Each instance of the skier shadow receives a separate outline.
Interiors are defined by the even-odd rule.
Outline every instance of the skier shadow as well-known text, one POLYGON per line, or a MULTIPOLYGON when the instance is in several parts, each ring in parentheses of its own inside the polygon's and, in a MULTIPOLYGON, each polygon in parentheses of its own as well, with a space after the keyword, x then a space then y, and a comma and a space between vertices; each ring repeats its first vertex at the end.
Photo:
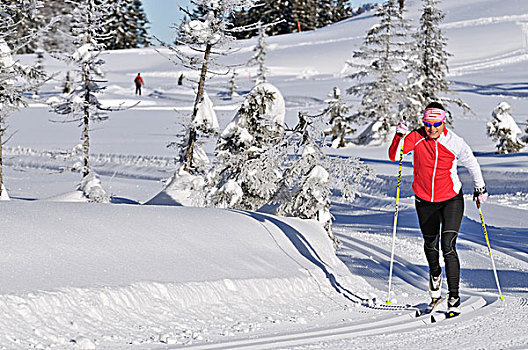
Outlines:
POLYGON ((276 226, 290 241, 302 256, 312 264, 320 269, 328 280, 335 291, 354 303, 363 302, 368 300, 355 294, 340 284, 333 273, 328 270, 328 264, 326 264, 303 234, 291 226, 271 216, 260 214, 258 213, 234 210, 234 211, 248 216, 258 221, 268 231, 270 235, 284 253, 289 256, 292 260, 296 261, 295 258, 288 254, 279 244, 269 229, 265 225, 266 221, 276 226))
MULTIPOLYGON (((493 293, 497 291, 497 288, 493 272, 491 266, 487 268, 478 269, 476 268, 466 269, 461 269, 461 279, 468 287, 480 290, 485 290, 493 293)), ((527 284, 528 272, 520 271, 509 269, 498 269, 497 272, 501 288, 503 292, 518 293, 528 294, 527 284)))

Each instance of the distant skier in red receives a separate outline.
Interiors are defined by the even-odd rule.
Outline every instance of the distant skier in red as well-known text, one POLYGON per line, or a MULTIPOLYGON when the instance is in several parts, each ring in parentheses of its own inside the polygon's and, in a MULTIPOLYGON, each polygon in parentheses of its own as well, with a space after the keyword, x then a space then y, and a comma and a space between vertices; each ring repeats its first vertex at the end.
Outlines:
POLYGON ((136 88, 136 95, 141 95, 141 88, 143 84, 144 86, 144 81, 140 75, 140 73, 138 73, 134 80, 134 81, 136 88))

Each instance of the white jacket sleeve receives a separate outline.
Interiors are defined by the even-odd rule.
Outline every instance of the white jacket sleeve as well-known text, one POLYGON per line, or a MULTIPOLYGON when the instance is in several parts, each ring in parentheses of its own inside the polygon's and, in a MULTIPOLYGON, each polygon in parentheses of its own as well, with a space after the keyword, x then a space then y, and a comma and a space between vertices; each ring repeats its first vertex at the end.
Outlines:
POLYGON ((461 139, 461 148, 459 156, 459 163, 465 167, 469 172, 472 177, 474 184, 474 188, 480 187, 484 187, 485 185, 480 166, 477 160, 469 146, 466 142, 461 139))

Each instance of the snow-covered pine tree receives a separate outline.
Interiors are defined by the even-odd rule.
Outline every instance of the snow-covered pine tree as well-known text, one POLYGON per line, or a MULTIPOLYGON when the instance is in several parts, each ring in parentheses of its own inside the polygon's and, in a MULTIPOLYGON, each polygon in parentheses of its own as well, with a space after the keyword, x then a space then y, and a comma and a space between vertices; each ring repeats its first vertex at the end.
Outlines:
MULTIPOLYGON (((45 71, 44 66, 44 51, 41 49, 36 49, 35 52, 36 59, 35 62, 35 69, 41 72, 43 72, 45 71)), ((36 86, 34 92, 34 94, 35 96, 39 94, 39 86, 36 86)), ((42 47, 39 45, 37 45, 37 47, 42 47)))
POLYGON ((4 183, 3 174, 3 165, 2 146, 7 141, 4 137, 8 129, 7 119, 12 112, 26 105, 22 97, 23 93, 34 90, 35 80, 43 77, 43 73, 31 67, 24 66, 13 59, 13 54, 19 50, 35 37, 33 32, 23 40, 14 36, 19 29, 21 13, 28 15, 41 5, 39 1, 22 1, 20 2, 0 2, 0 95, 0 199, 4 200, 9 199, 4 183))
POLYGON ((176 44, 182 45, 191 49, 193 55, 186 54, 177 46, 172 46, 162 43, 172 51, 181 64, 190 69, 199 69, 200 76, 191 119, 192 121, 185 136, 184 145, 181 150, 180 159, 185 171, 195 175, 200 173, 195 160, 195 152, 203 153, 197 140, 201 137, 206 137, 211 135, 208 131, 217 132, 209 128, 202 128, 195 122, 204 97, 206 77, 214 63, 214 56, 220 54, 229 54, 229 49, 224 47, 235 38, 230 34, 237 28, 232 28, 227 20, 232 13, 237 9, 244 6, 249 6, 253 5, 253 0, 191 0, 191 4, 195 5, 197 10, 193 12, 185 10, 188 16, 177 28, 177 34, 176 44))
MULTIPOLYGON (((346 0, 334 0, 332 6, 333 4, 332 13, 332 23, 338 22, 350 17, 353 16, 352 9, 349 5, 349 2, 346 0)), ((319 13, 323 12, 322 8, 319 13)))
MULTIPOLYGON (((14 7, 9 7, 12 5, 6 5, 5 10, 6 10, 5 14, 10 17, 17 26, 17 30, 4 34, 4 40, 10 43, 11 47, 17 47, 17 51, 12 52, 18 54, 33 53, 37 47, 37 43, 34 39, 38 29, 43 27, 47 22, 42 16, 39 11, 39 7, 42 7, 42 3, 30 0, 18 1, 27 10, 23 11, 19 11, 19 9, 14 7)), ((12 1, 8 1, 5 3, 9 3, 12 1)))
MULTIPOLYGON (((230 19, 234 26, 240 27, 249 26, 255 26, 260 22, 265 24, 276 23, 278 24, 268 29, 267 34, 272 35, 291 33, 297 31, 297 24, 294 15, 294 1, 286 0, 262 0, 258 2, 259 6, 255 6, 248 9, 243 9, 235 12, 230 19)), ((239 39, 248 38, 252 37, 258 34, 258 28, 255 27, 251 30, 234 32, 234 36, 239 39)))
POLYGON ((186 127, 185 134, 181 143, 171 143, 179 146, 179 166, 165 188, 148 203, 154 204, 163 202, 178 203, 182 205, 202 206, 205 202, 204 194, 205 176, 208 171, 210 162, 201 145, 201 140, 217 134, 218 130, 218 124, 212 103, 205 90, 206 78, 211 69, 216 55, 227 55, 231 50, 225 46, 234 39, 230 32, 237 29, 231 27, 227 19, 238 7, 253 5, 253 0, 191 0, 191 4, 195 6, 195 11, 179 8, 186 14, 179 25, 175 27, 177 31, 176 45, 171 45, 156 38, 162 46, 167 47, 175 56, 172 62, 194 70, 199 70, 199 78, 196 95, 190 122, 186 127), (191 50, 181 50, 182 46, 191 50))
POLYGON ((106 2, 112 5, 108 7, 105 23, 106 30, 105 31, 108 35, 101 43, 105 49, 110 50, 130 48, 135 46, 135 34, 130 30, 134 28, 129 24, 134 23, 133 18, 129 18, 128 9, 130 6, 131 0, 115 0, 106 2))
POLYGON ((400 12, 395 0, 388 0, 386 3, 377 7, 376 15, 379 19, 378 23, 368 30, 362 46, 359 50, 354 52, 352 60, 347 61, 348 68, 351 72, 348 77, 359 82, 347 90, 348 93, 361 97, 362 100, 355 113, 350 116, 350 122, 359 125, 367 124, 367 128, 357 137, 357 142, 361 144, 379 143, 387 138, 390 128, 398 123, 398 105, 402 98, 402 89, 401 76, 406 65, 407 53, 410 46, 407 37, 410 26, 400 12))
POLYGON ((209 196, 209 202, 213 206, 255 210, 267 203, 275 192, 280 178, 280 165, 282 160, 273 147, 282 141, 284 131, 283 126, 285 114, 285 104, 282 95, 278 89, 269 83, 264 83, 256 86, 251 90, 234 118, 221 134, 216 147, 216 157, 218 162, 210 176, 211 190, 209 196))
MULTIPOLYGON (((55 53, 69 52, 72 48, 70 35, 71 31, 71 14, 74 8, 74 4, 65 0, 46 0, 46 6, 40 7, 39 12, 43 18, 49 21, 52 18, 58 18, 59 20, 53 23, 46 35, 42 36, 40 39, 42 44, 40 48, 46 52, 55 53)), ((39 25, 37 22, 32 25, 39 25)))
POLYGON ((317 23, 316 28, 321 28, 334 23, 353 16, 352 9, 349 5, 347 0, 320 0, 316 2, 317 9, 316 13, 317 23))
POLYGON ((293 18, 297 27, 295 31, 307 31, 312 30, 317 28, 318 12, 318 0, 297 0, 293 2, 293 18))
POLYGON ((148 33, 149 25, 150 21, 148 19, 145 11, 142 4, 141 0, 133 0, 132 6, 130 8, 130 14, 135 20, 135 29, 137 47, 140 46, 145 47, 150 46, 150 36, 148 33))
MULTIPOLYGON (((352 9, 349 5, 347 0, 261 0, 258 6, 238 11, 232 16, 231 20, 234 25, 239 26, 254 25, 260 22, 267 24, 272 23, 278 24, 269 29, 268 34, 272 36, 275 35, 296 32, 301 28, 301 31, 305 31, 326 26, 349 17, 353 15, 352 9)), ((251 30, 244 32, 238 32, 234 35, 240 39, 253 37, 259 33, 255 30, 251 30)))
MULTIPOLYGON (((422 125, 421 121, 423 109, 431 102, 437 101, 445 105, 456 105, 464 111, 469 111, 469 106, 461 100, 448 97, 450 93, 449 84, 446 77, 448 72, 448 59, 451 55, 446 50, 447 40, 440 27, 445 15, 437 6, 438 0, 423 0, 422 13, 417 31, 413 36, 414 40, 412 52, 409 62, 409 73, 406 85, 401 113, 406 119, 411 129, 422 125)), ((448 124, 452 121, 448 114, 448 124)))
POLYGON ((496 142, 497 152, 495 153, 501 154, 516 153, 520 151, 526 144, 521 140, 522 132, 513 118, 510 113, 512 107, 506 102, 501 102, 492 110, 492 120, 487 123, 487 128, 488 136, 492 138, 496 142))
POLYGON ((73 121, 78 121, 82 129, 82 137, 81 135, 83 154, 80 167, 83 179, 79 187, 80 190, 88 188, 95 190, 85 193, 90 201, 109 201, 108 197, 103 195, 98 186, 98 180, 90 166, 89 158, 90 148, 90 123, 108 120, 108 111, 120 109, 103 107, 95 94, 102 92, 104 87, 100 85, 103 74, 101 68, 104 62, 99 56, 104 47, 103 41, 108 39, 108 34, 102 31, 106 24, 105 19, 111 9, 110 5, 105 2, 101 2, 94 0, 80 0, 75 2, 76 5, 72 13, 72 27, 73 43, 75 50, 67 55, 64 59, 75 67, 78 78, 73 83, 73 89, 69 94, 63 95, 60 101, 50 101, 51 106, 56 113, 69 116, 73 121), (90 197, 90 193, 95 194, 90 197))
POLYGON ((263 25, 262 22, 258 22, 258 36, 257 43, 253 50, 254 54, 249 61, 248 64, 257 66, 256 82, 257 86, 258 84, 267 82, 267 77, 268 69, 265 64, 266 57, 267 53, 267 45, 265 40, 266 34, 265 35, 266 29, 273 25, 263 25))
POLYGON ((235 96, 238 96, 238 93, 236 91, 238 88, 238 84, 237 86, 236 80, 238 76, 237 70, 236 69, 232 69, 232 72, 231 77, 228 83, 228 90, 227 95, 229 99, 231 99, 235 96))
POLYGON ((105 32, 114 34, 104 41, 105 49, 110 50, 134 48, 141 46, 148 46, 148 41, 147 26, 149 22, 145 13, 142 7, 141 1, 137 0, 114 0, 106 2, 112 5, 111 10, 106 17, 106 25, 105 32))
POLYGON ((340 191, 342 201, 352 201, 359 192, 360 185, 364 179, 372 174, 371 169, 355 157, 329 157, 324 153, 325 137, 323 130, 324 122, 323 118, 326 112, 316 116, 309 116, 299 112, 299 122, 280 146, 283 150, 284 155, 281 180, 271 202, 278 206, 275 214, 317 220, 327 232, 335 247, 340 245, 339 239, 332 233, 332 217, 330 213, 331 197, 332 190, 340 191))
POLYGON ((318 9, 316 17, 317 27, 323 27, 334 23, 333 18, 334 20, 334 11, 337 10, 336 5, 334 0, 319 0, 317 6, 318 9))
MULTIPOLYGON (((20 29, 14 34, 12 39, 24 41, 24 37, 38 31, 55 17, 60 16, 61 20, 54 24, 49 30, 49 34, 44 36, 39 48, 35 42, 24 46, 16 53, 33 53, 37 49, 42 49, 48 52, 64 52, 63 46, 65 39, 64 33, 70 33, 70 21, 72 9, 75 5, 75 1, 65 0, 46 0, 45 5, 38 7, 38 11, 29 11, 17 14, 16 22, 20 22, 20 29)), ((145 12, 142 7, 141 0, 105 0, 104 2, 114 9, 106 15, 103 32, 114 33, 109 39, 105 41, 106 49, 118 49, 148 46, 149 38, 147 31, 149 23, 145 12)), ((96 0, 97 5, 104 1, 96 0)), ((28 2, 31 0, 24 0, 20 3, 28 2)))
POLYGON ((331 97, 323 102, 328 104, 327 108, 323 111, 325 115, 329 115, 329 120, 330 128, 325 130, 325 134, 331 138, 332 147, 337 148, 345 147, 348 142, 346 139, 347 136, 353 134, 356 130, 351 129, 346 119, 350 108, 344 102, 342 98, 341 91, 338 87, 334 87, 333 91, 327 95, 331 97))
POLYGON ((301 149, 302 154, 296 154, 296 159, 294 163, 289 164, 284 179, 281 185, 287 184, 287 188, 281 188, 281 195, 274 198, 274 203, 279 205, 276 214, 284 216, 292 216, 304 219, 312 219, 317 220, 326 231, 337 249, 341 241, 332 233, 332 217, 330 211, 331 202, 330 197, 331 191, 330 184, 331 184, 329 171, 324 166, 324 155, 319 147, 315 146, 310 138, 304 138, 305 143, 301 149))

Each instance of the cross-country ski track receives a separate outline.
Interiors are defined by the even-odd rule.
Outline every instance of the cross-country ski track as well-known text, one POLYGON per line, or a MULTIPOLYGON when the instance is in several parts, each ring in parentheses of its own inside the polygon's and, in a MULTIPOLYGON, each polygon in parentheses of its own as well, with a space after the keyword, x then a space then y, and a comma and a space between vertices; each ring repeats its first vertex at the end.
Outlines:
MULTIPOLYGON (((183 347, 187 349, 264 349, 287 348, 308 344, 377 335, 389 336, 393 333, 402 333, 432 327, 441 327, 444 323, 459 322, 471 323, 472 318, 491 312, 494 308, 501 307, 501 303, 493 293, 486 293, 475 291, 466 291, 463 300, 463 314, 456 319, 444 320, 438 318, 438 316, 446 309, 445 302, 432 314, 437 315, 437 321, 432 325, 431 315, 415 316, 416 308, 426 306, 424 304, 388 307, 384 305, 360 306, 368 316, 359 321, 342 324, 334 327, 316 327, 295 333, 282 334, 275 334, 253 338, 240 339, 224 342, 183 347)), ((427 272, 423 269, 416 266, 401 256, 395 258, 394 274, 406 288, 413 289, 427 284, 427 272)), ((390 257, 390 252, 373 244, 340 234, 339 238, 343 241, 344 249, 352 249, 364 258, 377 262, 386 267, 390 257)), ((181 347, 170 347, 175 350, 181 347)))
MULTIPOLYGON (((463 261, 471 261, 471 266, 462 266, 463 270, 476 265, 482 267, 485 288, 470 288, 470 281, 466 281, 462 272, 463 313, 455 319, 442 320, 441 315, 446 308, 445 300, 433 314, 436 318, 436 322, 431 324, 431 314, 415 318, 415 308, 424 306, 427 299, 426 288, 428 277, 427 269, 422 265, 418 265, 404 254, 396 254, 394 268, 394 290, 401 295, 413 295, 422 293, 424 302, 413 305, 405 305, 397 304, 386 307, 381 299, 376 305, 362 305, 357 308, 365 315, 361 320, 341 323, 337 325, 315 327, 285 334, 275 333, 256 336, 238 337, 234 340, 215 342, 210 344, 186 345, 185 349, 273 349, 294 348, 301 345, 332 342, 341 340, 349 342, 365 337, 378 336, 388 337, 409 335, 453 327, 472 327, 475 318, 485 315, 504 313, 506 309, 518 308, 523 311, 522 317, 526 317, 526 298, 509 298, 503 302, 499 301, 491 272, 490 261, 482 243, 482 232, 461 232, 458 246, 463 261)), ((343 245, 339 252, 340 257, 351 270, 362 269, 361 273, 375 288, 384 289, 388 272, 390 254, 389 245, 369 240, 369 234, 361 234, 365 227, 380 228, 390 231, 390 227, 375 224, 376 218, 369 224, 348 224, 336 226, 336 231, 343 245)), ((495 258, 514 266, 526 268, 527 262, 524 254, 507 250, 514 242, 502 242, 496 249, 495 258)), ((356 295, 347 295, 347 289, 341 291, 343 298, 355 299, 356 295)), ((421 250, 418 240, 416 246, 407 248, 421 250)), ((407 206, 402 210, 411 212, 413 207, 407 206)), ((470 228, 477 226, 468 219, 470 228)), ((383 236, 382 240, 387 241, 390 237, 383 236)), ((474 279, 474 272, 469 275, 474 279)), ((491 228, 494 232, 498 228, 491 228)), ((503 270, 501 276, 506 275, 503 270)), ((181 348, 177 346, 170 349, 181 348)))

